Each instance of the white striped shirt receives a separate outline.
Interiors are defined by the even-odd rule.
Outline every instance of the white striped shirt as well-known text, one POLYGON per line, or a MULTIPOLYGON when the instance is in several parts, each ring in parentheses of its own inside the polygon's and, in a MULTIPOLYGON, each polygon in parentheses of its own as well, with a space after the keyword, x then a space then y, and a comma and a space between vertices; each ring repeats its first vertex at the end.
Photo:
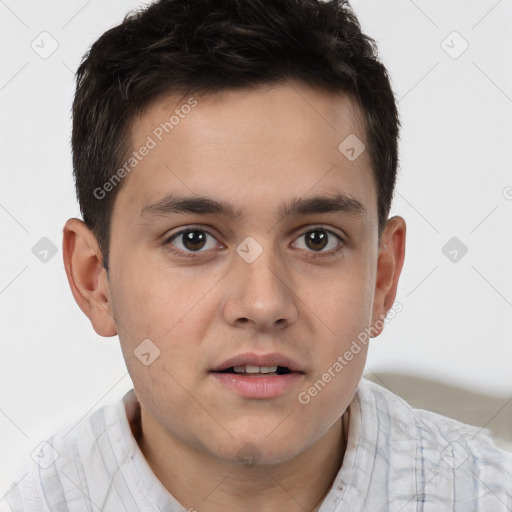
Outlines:
MULTIPOLYGON (((318 512, 512 512, 512 454, 495 446, 489 432, 430 412, 411 408, 407 403, 389 391, 363 378, 351 403, 347 446, 342 466, 318 512)), ((65 428, 42 444, 38 463, 28 459, 19 480, 11 485, 0 501, 0 512, 158 512, 187 512, 155 476, 139 448, 130 426, 136 424, 140 408, 132 389, 115 405, 104 407, 90 414, 65 437, 65 428)))

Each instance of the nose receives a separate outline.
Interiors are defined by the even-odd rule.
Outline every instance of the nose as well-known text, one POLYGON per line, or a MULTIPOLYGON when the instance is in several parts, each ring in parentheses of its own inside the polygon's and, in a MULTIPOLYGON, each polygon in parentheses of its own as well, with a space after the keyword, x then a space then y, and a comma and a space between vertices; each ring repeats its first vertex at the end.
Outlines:
POLYGON ((223 303, 223 314, 226 321, 231 325, 239 327, 250 328, 260 331, 282 329, 294 323, 298 317, 297 301, 299 300, 293 290, 294 286, 293 279, 286 270, 283 262, 275 252, 267 248, 253 261, 249 263, 237 254, 236 259, 226 280, 225 297, 223 303))

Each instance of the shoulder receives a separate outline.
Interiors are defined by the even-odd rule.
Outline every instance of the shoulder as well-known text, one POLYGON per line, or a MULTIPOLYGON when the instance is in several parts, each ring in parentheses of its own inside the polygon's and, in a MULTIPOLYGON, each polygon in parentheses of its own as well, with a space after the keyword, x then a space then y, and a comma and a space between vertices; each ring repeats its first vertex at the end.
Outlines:
POLYGON ((105 448, 112 443, 107 431, 117 421, 116 416, 117 406, 111 405, 100 408, 87 416, 77 424, 71 424, 57 430, 54 435, 41 442, 27 458, 19 464, 17 478, 3 493, 0 502, 0 512, 46 512, 60 509, 58 503, 81 503, 84 510, 90 509, 86 503, 88 496, 84 496, 84 491, 90 495, 95 493, 96 489, 89 489, 101 476, 108 476, 108 465, 114 465, 114 461, 107 459, 113 457, 113 450, 105 448))
POLYGON ((394 426, 395 433, 421 441, 424 448, 442 448, 447 450, 443 456, 450 457, 458 454, 456 463, 465 450, 468 455, 474 455, 476 460, 488 459, 509 464, 508 469, 512 469, 512 453, 496 446, 491 433, 489 429, 463 423, 457 420, 429 411, 411 407, 406 401, 389 390, 366 379, 362 379, 356 395, 367 411, 373 410, 378 419, 394 426))
POLYGON ((512 453, 496 446, 489 429, 473 426, 429 411, 413 408, 401 398, 385 388, 363 378, 356 394, 363 414, 362 423, 366 419, 380 426, 372 432, 379 438, 378 445, 387 455, 392 471, 397 467, 409 467, 414 474, 417 484, 423 486, 425 494, 447 492, 453 500, 475 500, 482 503, 488 503, 487 508, 482 505, 476 510, 508 510, 499 507, 512 505, 512 453))

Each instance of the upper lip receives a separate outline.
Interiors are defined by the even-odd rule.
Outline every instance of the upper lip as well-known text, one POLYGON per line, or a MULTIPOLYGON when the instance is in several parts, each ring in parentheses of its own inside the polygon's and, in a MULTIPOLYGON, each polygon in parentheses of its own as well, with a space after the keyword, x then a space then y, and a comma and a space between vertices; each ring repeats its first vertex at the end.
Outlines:
POLYGON ((303 371, 298 363, 292 359, 282 354, 278 353, 257 354, 252 352, 246 352, 232 357, 219 364, 210 371, 214 372, 223 371, 232 367, 249 365, 252 366, 264 367, 273 366, 280 366, 288 368, 289 370, 303 373, 303 371))

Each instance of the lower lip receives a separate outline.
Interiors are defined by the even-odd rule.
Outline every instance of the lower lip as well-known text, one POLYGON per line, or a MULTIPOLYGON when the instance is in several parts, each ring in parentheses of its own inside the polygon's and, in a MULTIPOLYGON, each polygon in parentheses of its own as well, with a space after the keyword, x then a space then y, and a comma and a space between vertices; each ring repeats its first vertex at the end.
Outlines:
POLYGON ((304 375, 302 373, 294 372, 288 374, 267 376, 263 376, 263 374, 251 376, 232 374, 234 373, 226 373, 212 372, 212 374, 219 382, 230 390, 239 395, 246 398, 264 399, 269 398, 273 398, 283 394, 289 390, 300 381, 301 381, 304 375))

